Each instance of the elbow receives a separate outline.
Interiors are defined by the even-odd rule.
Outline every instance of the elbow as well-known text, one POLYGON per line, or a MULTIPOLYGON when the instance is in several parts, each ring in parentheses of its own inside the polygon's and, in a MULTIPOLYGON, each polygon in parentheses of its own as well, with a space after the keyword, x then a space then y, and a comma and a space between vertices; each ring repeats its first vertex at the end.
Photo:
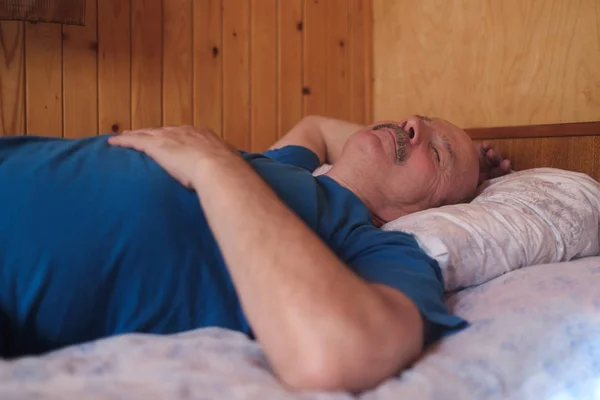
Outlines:
POLYGON ((306 390, 315 391, 357 391, 367 389, 362 387, 357 387, 357 383, 356 379, 352 379, 356 372, 351 371, 351 366, 342 364, 341 359, 331 352, 327 352, 316 356, 310 359, 305 355, 302 360, 297 360, 295 364, 286 371, 282 371, 280 378, 287 387, 295 391, 302 391, 306 390))
POLYGON ((281 371, 280 378, 291 390, 343 391, 359 392, 373 388, 406 367, 418 350, 407 348, 406 341, 400 341, 397 337, 390 341, 381 341, 373 337, 342 347, 329 344, 321 346, 320 351, 303 351, 285 371, 281 371))
POLYGON ((349 390, 343 384, 342 374, 344 373, 336 366, 325 362, 321 363, 310 361, 303 362, 299 360, 296 365, 285 371, 281 371, 280 377, 281 381, 290 389, 295 391, 312 390, 322 391, 343 390, 349 390))

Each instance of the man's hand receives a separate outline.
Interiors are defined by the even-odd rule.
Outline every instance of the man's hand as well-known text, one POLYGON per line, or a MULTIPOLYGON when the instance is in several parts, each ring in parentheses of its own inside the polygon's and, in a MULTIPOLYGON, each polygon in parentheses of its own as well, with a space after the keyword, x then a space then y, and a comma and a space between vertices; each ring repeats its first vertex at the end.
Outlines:
POLYGON ((127 131, 120 135, 109 138, 109 144, 116 146, 134 149, 148 155, 174 178, 187 188, 194 189, 194 175, 203 168, 201 164, 213 160, 236 157, 236 155, 221 138, 216 135, 211 129, 205 127, 199 128, 191 126, 181 126, 179 127, 167 127, 127 131))
POLYGON ((479 153, 479 165, 480 171, 478 184, 480 184, 487 180, 505 175, 511 172, 511 164, 510 160, 503 158, 501 154, 496 150, 495 150, 491 144, 485 142, 476 146, 479 153))

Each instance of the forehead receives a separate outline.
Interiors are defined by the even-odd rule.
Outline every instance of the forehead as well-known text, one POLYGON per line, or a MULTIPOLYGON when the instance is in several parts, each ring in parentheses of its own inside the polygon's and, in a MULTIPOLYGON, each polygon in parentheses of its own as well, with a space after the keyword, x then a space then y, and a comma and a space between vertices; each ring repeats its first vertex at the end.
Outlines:
POLYGON ((443 140, 450 142, 453 147, 458 148, 455 150, 465 150, 464 148, 460 149, 459 148, 467 146, 471 146, 472 142, 470 138, 464 130, 453 124, 445 120, 437 118, 434 118, 429 120, 430 125, 434 127, 437 134, 441 136, 443 140))
POLYGON ((446 120, 439 118, 430 118, 429 123, 435 127, 440 133, 445 135, 454 137, 457 139, 462 139, 466 134, 462 129, 446 120))

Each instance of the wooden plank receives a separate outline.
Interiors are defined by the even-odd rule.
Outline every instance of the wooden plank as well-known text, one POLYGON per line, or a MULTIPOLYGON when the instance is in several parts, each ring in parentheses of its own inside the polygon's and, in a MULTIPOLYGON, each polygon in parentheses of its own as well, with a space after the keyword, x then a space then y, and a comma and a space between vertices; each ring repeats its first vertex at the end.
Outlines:
POLYGON ((595 145, 596 137, 592 136, 588 136, 586 137, 574 137, 568 138, 567 146, 568 150, 566 167, 568 170, 581 172, 589 174, 594 174, 594 165, 598 160, 599 154, 595 145))
POLYGON ((250 13, 249 0, 223 0, 223 136, 226 141, 235 147, 244 150, 249 150, 250 144, 250 88, 249 17, 250 13))
POLYGON ((350 0, 349 20, 350 32, 350 39, 348 44, 349 52, 349 88, 350 92, 349 97, 349 121, 365 124, 365 113, 366 109, 365 104, 365 64, 367 63, 365 51, 364 38, 365 33, 364 14, 365 0, 350 0))
POLYGON ((600 121, 590 121, 588 122, 579 122, 552 124, 495 127, 485 128, 469 128, 465 131, 474 139, 482 140, 482 139, 513 138, 555 137, 588 136, 600 135, 600 121))
POLYGON ((163 47, 162 0, 131 0, 131 11, 132 15, 131 30, 131 62, 132 128, 143 128, 160 126, 163 124, 162 117, 162 82, 163 74, 162 69, 163 47))
POLYGON ((118 133, 131 128, 131 84, 130 5, 129 1, 115 0, 98 0, 98 18, 100 22, 98 26, 99 51, 98 68, 98 102, 99 124, 98 129, 101 134, 108 133, 118 133))
POLYGON ((5 136, 21 134, 25 133, 25 93, 24 70, 24 23, 16 21, 2 21, 0 24, 0 136, 5 136))
POLYGON ((541 144, 537 146, 541 148, 541 154, 540 159, 536 161, 538 166, 544 166, 562 169, 568 169, 569 145, 568 147, 569 141, 564 138, 558 138, 555 137, 551 138, 544 138, 540 140, 541 144))
MULTIPOLYGON (((510 159, 514 170, 522 170, 543 167, 557 168, 585 173, 597 180, 600 179, 600 161, 598 149, 600 142, 600 136, 575 136, 562 138, 529 138, 497 139, 487 140, 505 157, 510 159)), ((476 144, 482 140, 475 140, 476 144)))
POLYGON ((26 107, 26 134, 62 137, 63 131, 62 115, 63 111, 62 90, 62 54, 61 25, 46 23, 26 23, 25 30, 26 107))
POLYGON ((328 29, 327 28, 327 2, 323 0, 304 1, 304 40, 303 44, 304 48, 303 71, 303 90, 304 98, 303 105, 304 115, 327 115, 327 62, 328 58, 327 54, 328 48, 325 44, 327 40, 328 29))
POLYGON ((48 22, 64 24, 73 24, 81 26, 86 22, 85 7, 85 0, 78 1, 68 0, 2 0, 0 3, 0 19, 17 20, 24 20, 36 22, 48 22))
POLYGON ((163 124, 168 125, 193 125, 193 84, 192 61, 193 56, 192 33, 192 0, 163 0, 164 20, 164 38, 163 109, 163 124))
POLYGON ((361 124, 367 124, 371 122, 372 109, 371 92, 370 88, 372 83, 371 70, 372 57, 371 50, 372 33, 371 32, 371 8, 370 0, 351 0, 349 14, 349 31, 350 39, 348 44, 349 60, 349 120, 361 124))
POLYGON ((278 101, 278 137, 282 137, 300 121, 303 115, 303 98, 302 91, 303 69, 303 4, 302 0, 278 0, 278 101))
POLYGON ((363 61, 365 80, 365 91, 364 95, 365 113, 365 123, 369 124, 374 121, 374 109, 373 88, 374 84, 373 65, 374 61, 373 44, 374 39, 373 30, 373 0, 364 0, 363 17, 364 47, 365 48, 363 61))
POLYGON ((350 90, 348 73, 349 59, 348 45, 349 39, 349 4, 351 3, 346 0, 327 0, 326 4, 327 20, 327 35, 324 39, 324 44, 327 48, 326 53, 327 66, 326 71, 326 99, 327 103, 326 114, 331 117, 345 120, 349 120, 350 102, 350 90))
POLYGON ((193 101, 194 107, 193 116, 195 125, 207 126, 211 128, 218 134, 222 136, 222 44, 221 36, 222 26, 222 17, 221 0, 193 1, 193 44, 194 48, 193 59, 194 68, 193 101))
POLYGON ((97 15, 97 0, 86 0, 85 26, 63 25, 63 101, 64 110, 63 115, 64 137, 73 138, 92 136, 98 134, 98 76, 97 70, 98 58, 97 15))
MULTIPOLYGON (((594 150, 593 166, 591 171, 585 172, 591 175, 595 179, 600 181, 600 155, 597 149, 600 149, 600 136, 596 136, 593 138, 593 142, 592 146, 594 150)), ((598 10, 598 14, 600 17, 600 4, 597 9, 598 10)))
POLYGON ((250 103, 251 113, 250 150, 254 152, 264 152, 277 140, 277 6, 276 0, 251 0, 250 13, 251 62, 250 66, 251 74, 251 96, 250 103))

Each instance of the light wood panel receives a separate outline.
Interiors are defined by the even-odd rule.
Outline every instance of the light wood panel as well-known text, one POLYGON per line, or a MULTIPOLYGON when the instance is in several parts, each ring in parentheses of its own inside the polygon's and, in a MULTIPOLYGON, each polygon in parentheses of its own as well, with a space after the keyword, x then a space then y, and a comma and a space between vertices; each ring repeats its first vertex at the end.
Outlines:
POLYGON ((132 113, 131 120, 133 129, 162 126, 162 116, 162 84, 163 74, 162 70, 163 58, 163 47, 162 0, 131 0, 131 12, 132 16, 131 27, 131 81, 132 113))
POLYGON ((408 114, 418 113, 443 117, 465 127, 519 125, 596 120, 600 117, 600 3, 596 0, 493 0, 479 1, 459 0, 448 2, 435 0, 409 1, 374 0, 374 101, 375 119, 400 118, 408 114))
POLYGON ((369 118, 370 69, 369 54, 371 21, 370 0, 101 0, 87 0, 88 13, 85 26, 78 27, 55 24, 29 24, 19 32, 16 23, 1 23, 0 112, 2 134, 25 133, 56 136, 77 137, 123 131, 127 129, 192 123, 211 127, 233 145, 245 150, 262 151, 290 129, 305 115, 316 114, 367 122, 369 118))
POLYGON ((131 57, 130 2, 118 0, 99 0, 98 5, 98 38, 99 42, 98 67, 98 107, 99 121, 98 132, 102 134, 109 133, 118 133, 131 128, 131 57))
POLYGON ((304 30, 303 15, 303 0, 278 0, 278 45, 277 49, 278 57, 278 119, 277 123, 278 137, 289 131, 303 116, 303 96, 302 92, 303 78, 303 34, 304 30))
POLYGON ((340 18, 339 10, 348 7, 348 0, 329 0, 324 2, 326 6, 327 24, 328 33, 325 38, 326 47, 326 102, 327 106, 326 111, 328 115, 338 119, 347 120, 350 118, 349 111, 350 98, 346 93, 348 90, 350 82, 348 76, 349 53, 348 49, 349 45, 349 12, 340 18))
POLYGON ((2 21, 0 24, 0 136, 22 134, 25 132, 25 106, 24 73, 25 69, 24 62, 24 23, 15 21, 2 21))
POLYGON ((86 8, 85 12, 86 20, 85 26, 64 25, 62 34, 63 46, 62 72, 63 76, 63 105, 64 109, 63 116, 64 137, 72 138, 85 137, 96 134, 98 123, 98 84, 97 57, 98 53, 97 20, 97 0, 86 0, 86 8))
POLYGON ((193 83, 192 60, 193 54, 192 37, 192 19, 193 15, 192 0, 163 0, 164 16, 164 36, 163 107, 163 124, 168 125, 193 125, 193 83))
POLYGON ((25 49, 26 80, 25 84, 26 96, 26 126, 27 134, 61 137, 63 133, 62 63, 62 36, 61 25, 56 24, 26 23, 25 36, 26 40, 25 49))
POLYGON ((250 145, 250 34, 249 24, 250 6, 249 0, 223 0, 223 114, 224 118, 223 127, 223 138, 236 148, 249 149, 250 145))
POLYGON ((250 109, 250 150, 254 152, 264 152, 277 140, 277 115, 278 111, 277 102, 277 0, 250 0, 250 55, 250 78, 251 84, 250 109))
POLYGON ((305 115, 328 114, 328 103, 327 94, 328 80, 327 71, 328 51, 330 50, 329 41, 324 41, 328 34, 327 23, 327 2, 322 0, 318 1, 305 1, 304 6, 304 25, 305 29, 304 33, 303 88, 304 99, 303 108, 305 115))
POLYGON ((222 107, 222 13, 221 0, 206 0, 204 1, 194 1, 193 8, 194 23, 193 28, 193 56, 194 90, 193 94, 194 114, 194 124, 211 127, 216 133, 222 136, 223 115, 222 107))
POLYGON ((369 22, 371 14, 367 2, 363 0, 351 0, 349 20, 349 24, 352 29, 349 29, 350 39, 348 48, 349 50, 349 60, 348 64, 349 74, 349 85, 350 93, 348 97, 349 105, 349 111, 348 120, 355 122, 361 122, 367 120, 367 111, 370 107, 370 101, 367 106, 366 95, 366 82, 369 78, 365 71, 365 67, 371 63, 372 56, 369 51, 370 47, 370 36, 366 34, 370 26, 369 22))

